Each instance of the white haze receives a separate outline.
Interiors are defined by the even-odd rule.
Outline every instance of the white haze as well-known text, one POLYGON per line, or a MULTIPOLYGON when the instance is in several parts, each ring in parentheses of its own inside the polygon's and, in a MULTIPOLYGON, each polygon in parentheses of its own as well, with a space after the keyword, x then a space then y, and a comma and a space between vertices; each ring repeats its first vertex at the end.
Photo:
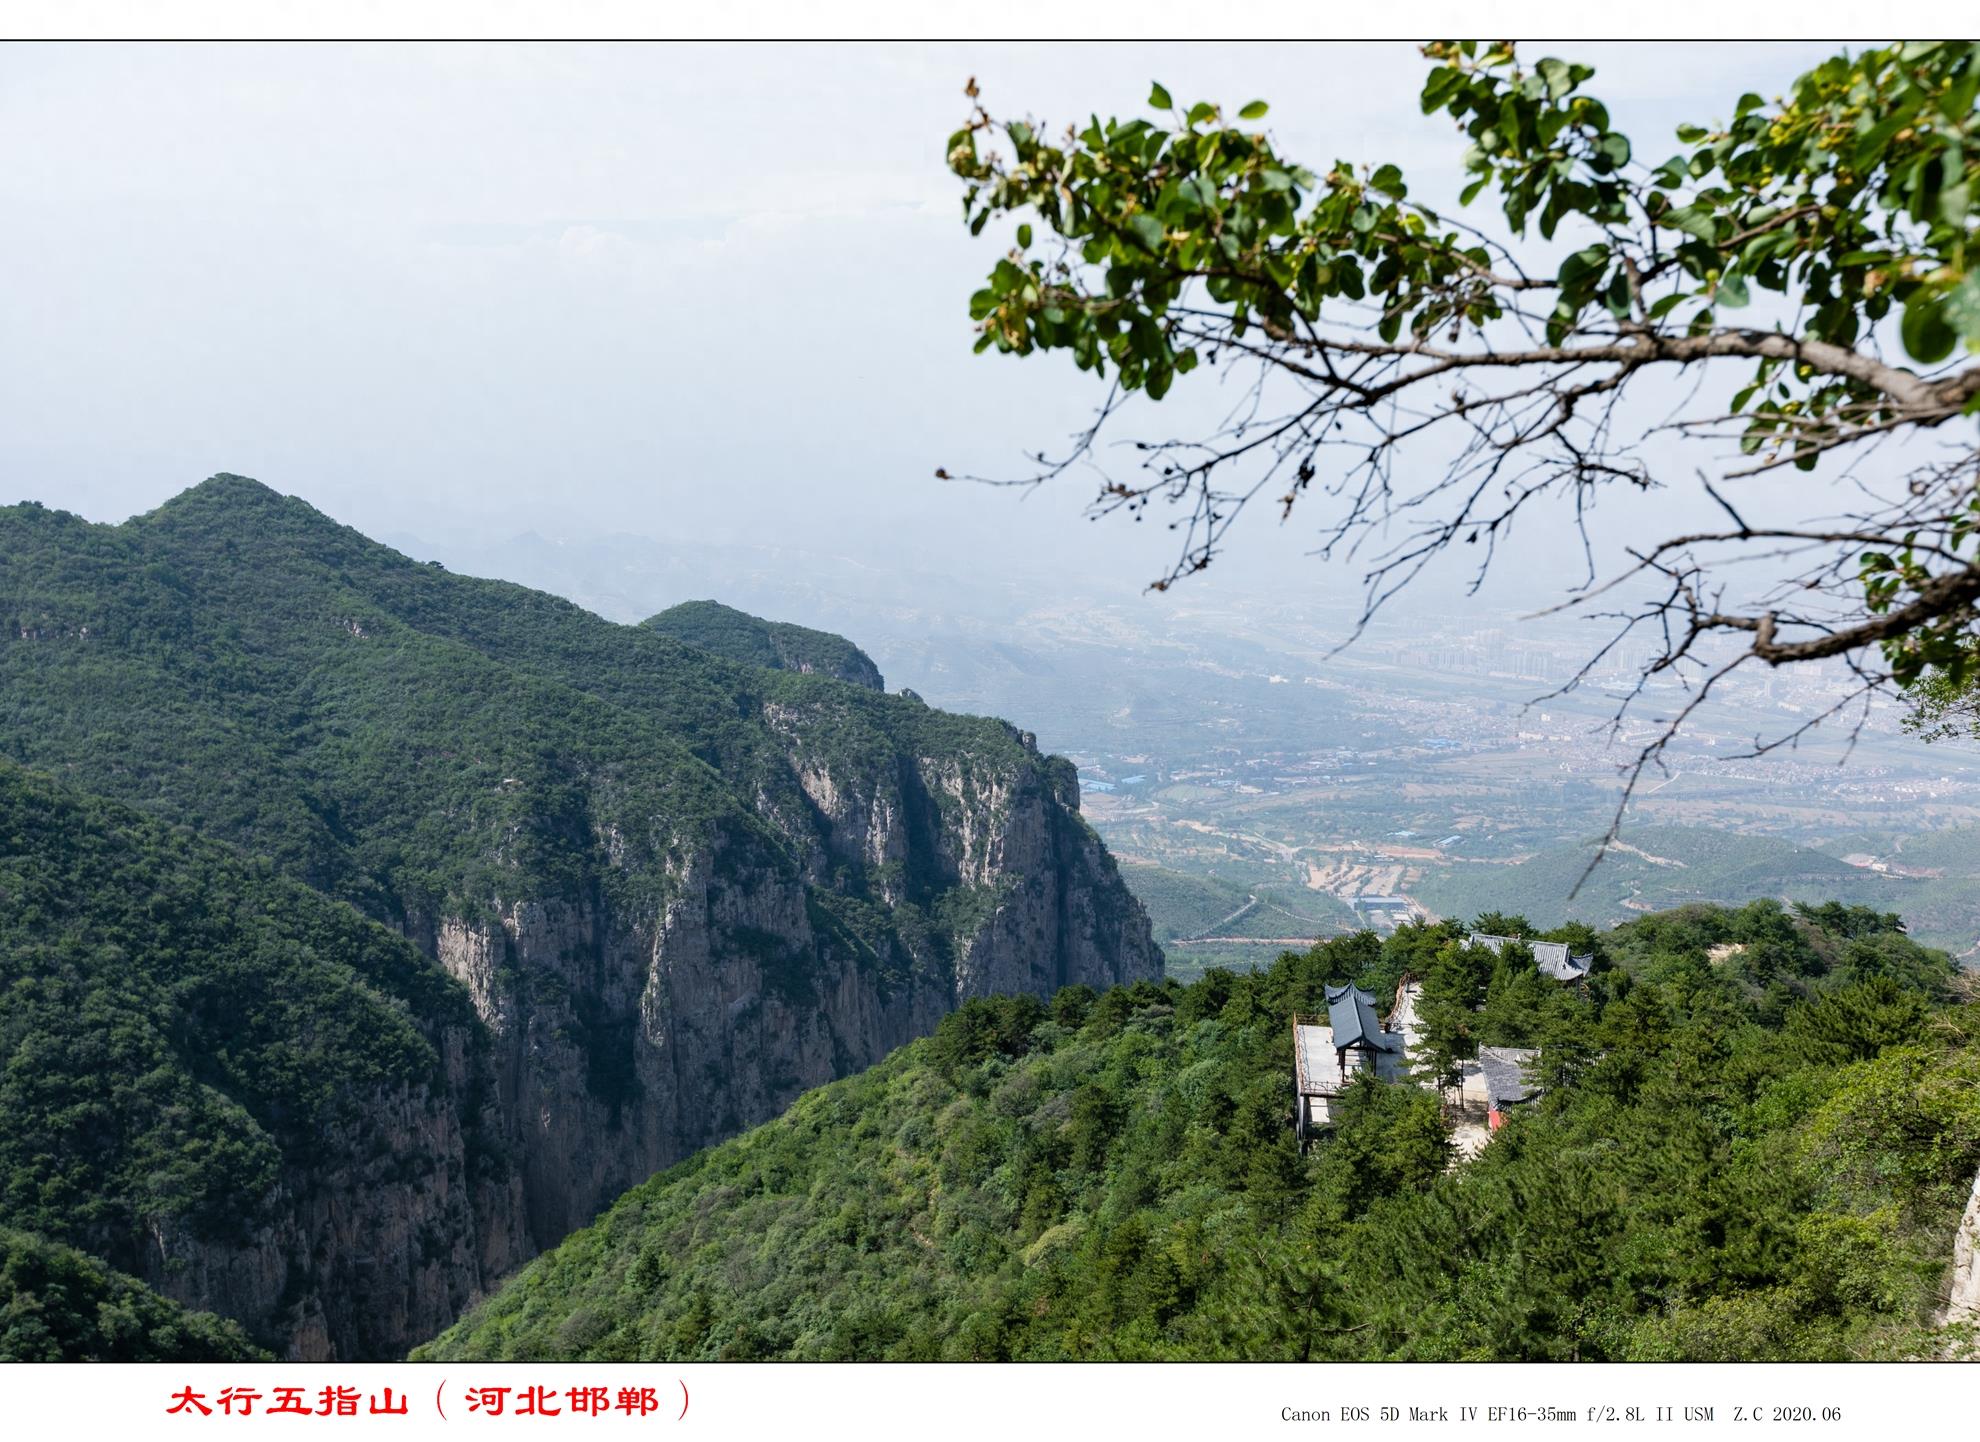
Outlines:
MULTIPOLYGON (((1027 363, 971 355, 965 303, 999 245, 966 236, 941 143, 965 112, 961 83, 974 74, 994 107, 1051 120, 1140 112, 1152 77, 1182 98, 1269 99, 1281 147, 1307 161, 1397 161, 1432 198, 1454 189, 1463 139, 1416 107, 1423 62, 1408 45, 982 45, 900 47, 286 46, 14 47, 0 52, 0 257, 7 342, 0 354, 0 500, 31 499, 118 521, 221 469, 252 475, 368 532, 474 551, 529 529, 561 541, 630 534, 672 543, 796 547, 963 581, 1077 569, 1087 584, 1135 586, 1163 569, 1170 540, 1159 524, 1083 523, 1090 484, 1076 475, 1031 496, 934 481, 935 467, 1007 474, 1081 426, 1099 391, 1057 356, 1027 363)), ((1654 162, 1679 120, 1723 116, 1742 89, 1777 91, 1826 48, 1576 44, 1547 47, 1597 64, 1595 87, 1654 162)), ((1309 530, 1256 518, 1236 564, 1192 585, 1340 594, 1352 573, 1304 559, 1309 530)), ((1527 581, 1500 587, 1500 600, 1542 602, 1573 555, 1566 533, 1528 527, 1520 541, 1527 581)), ((1175 430, 1215 405, 1185 386, 1173 404, 1175 430)), ((1682 491, 1652 501, 1668 521, 1696 503, 1682 491)))

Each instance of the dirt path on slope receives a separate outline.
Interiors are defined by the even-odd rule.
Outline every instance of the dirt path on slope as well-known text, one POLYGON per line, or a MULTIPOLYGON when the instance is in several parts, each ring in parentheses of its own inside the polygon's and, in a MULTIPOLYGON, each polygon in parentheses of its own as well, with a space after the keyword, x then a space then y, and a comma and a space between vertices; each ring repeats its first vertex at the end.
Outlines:
POLYGON ((1636 856, 1655 865, 1683 869, 1687 869, 1687 864, 1681 860, 1655 855, 1620 840, 1610 840, 1609 849, 1636 856))

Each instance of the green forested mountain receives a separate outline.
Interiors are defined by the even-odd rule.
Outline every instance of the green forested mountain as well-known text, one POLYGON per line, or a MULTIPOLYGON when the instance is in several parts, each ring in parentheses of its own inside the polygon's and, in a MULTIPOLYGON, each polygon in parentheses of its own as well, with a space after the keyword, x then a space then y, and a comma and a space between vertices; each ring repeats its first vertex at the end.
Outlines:
POLYGON ((265 1360, 267 1354, 254 1347, 237 1325, 207 1313, 189 1312, 79 1250, 0 1227, 0 1360, 25 1361, 215 1362, 265 1360))
POLYGON ((494 1083, 487 1042, 466 991, 402 937, 228 847, 0 763, 0 1224, 73 1245, 158 1288, 231 1313, 271 1340, 301 1325, 325 1325, 361 1354, 378 1355, 432 1310, 410 1299, 434 1295, 444 1315, 520 1255, 504 1210, 514 1179, 486 1101, 494 1083), (363 1253, 343 1244, 339 1233, 364 1236, 363 1253))
POLYGON ((1355 912, 1330 894, 1274 880, 1236 881, 1221 877, 1188 873, 1150 864, 1135 864, 1122 868, 1125 881, 1147 910, 1158 941, 1167 944, 1205 936, 1239 938, 1263 942, 1290 937, 1313 939, 1357 930, 1355 912))
POLYGON ((1980 965, 1980 875, 1980 827, 1900 834, 1862 834, 1830 840, 1825 849, 1836 855, 1868 856, 1886 868, 1911 932, 1954 951, 1967 965, 1980 965))
MULTIPOLYGON (((1842 892, 1847 905, 1692 907, 1566 938, 1602 957, 1584 993, 1457 942, 1455 925, 1342 938, 1253 974, 1163 983, 1147 917, 1078 813, 1074 772, 1002 721, 948 716, 865 682, 850 643, 699 606, 665 626, 616 627, 542 594, 418 565, 253 482, 224 476, 120 527, 23 505, 0 514, 0 1356, 392 1356, 426 1337, 433 1356, 815 1356, 1822 1357, 1923 1351, 1955 1217, 1980 1156, 1980 1021, 1949 961, 1903 936, 1864 874, 1791 858, 1807 887, 1781 887, 1779 857, 1707 856, 1682 837, 1632 837, 1701 897, 1842 892), (1405 1087, 1356 1093, 1335 1133, 1302 1157, 1290 1136, 1288 1019, 1349 978, 1387 999, 1405 972, 1425 980, 1425 1015, 1457 1044, 1538 1046, 1547 1094, 1460 1169, 1432 1096, 1405 1087), (450 1330, 462 1304, 514 1277, 450 1330)), ((1170 925, 1221 923, 1255 891, 1172 884, 1170 925)), ((1488 902, 1560 917, 1502 885, 1488 902)))
POLYGON ((6 699, 0 743, 9 755, 240 842, 326 889, 386 912, 429 913, 451 895, 483 896, 507 880, 582 867, 584 790, 632 788, 698 834, 735 828, 734 846, 766 840, 745 799, 758 786, 799 807, 782 744, 761 715, 766 704, 819 710, 830 720, 812 740, 823 763, 884 764, 898 743, 919 751, 969 744, 1004 762, 1021 759, 1011 728, 732 662, 652 629, 611 625, 547 594, 422 566, 249 479, 222 475, 119 527, 99 526, 32 504, 0 509, 0 572, 6 699), (481 837, 509 834, 508 854, 491 856, 481 837))
POLYGON ((1243 883, 1212 876, 1195 875, 1159 866, 1138 864, 1123 867, 1124 878, 1147 910, 1157 939, 1164 944, 1210 931, 1227 919, 1243 911, 1255 890, 1243 883))
MULTIPOLYGON (((156 1145, 192 1170, 154 1174, 111 1149, 86 1166, 46 1151, 68 1188, 16 1201, 51 1216, 70 1197, 109 1261, 148 1279, 162 1266, 178 1299, 240 1317, 275 1350, 302 1356, 389 1355, 439 1327, 465 1293, 582 1223, 629 1184, 924 1033, 964 997, 1150 978, 1161 966, 1144 915, 1078 811, 1075 771, 1004 721, 949 715, 861 684, 733 659, 647 627, 613 625, 545 594, 416 563, 249 479, 221 475, 118 527, 30 505, 0 508, 0 759, 128 811, 86 811, 89 824, 140 859, 73 894, 74 915, 38 902, 14 914, 19 977, 40 987, 61 972, 71 990, 15 1015, 0 1066, 27 1069, 40 1047, 101 1045, 64 1027, 70 993, 116 1011, 161 1058, 155 1077, 141 1045, 76 1061, 118 1087, 159 1086, 155 1116, 185 1136, 152 1135, 142 1108, 128 1118, 137 1151, 156 1145), (203 1231, 202 1148, 238 1164, 239 1236, 203 1231), (453 1163, 390 1165, 401 1148, 509 1159, 473 1202, 437 1183, 453 1163), (304 1176, 284 1172, 284 1129, 320 1126, 331 1104, 353 1108, 349 1134, 330 1136, 304 1176), (333 1295, 311 1249, 346 1257, 376 1283, 363 1310, 333 1295), (144 921, 153 864, 175 879, 156 928, 144 921), (239 927, 210 963, 201 926, 239 927), (195 840, 223 860, 158 860, 195 840), (386 1176, 338 1159, 369 1144, 386 1176), (231 1030, 266 1024, 268 1057, 231 1030), (351 1020, 376 1002, 378 1027, 351 1020)), ((23 875, 60 874, 58 826, 21 824, 23 875)), ((858 651, 833 637, 769 627, 783 643, 858 651)), ((25 810, 71 803, 19 779, 25 810)))
POLYGON ((1184 872, 1153 864, 1137 863, 1123 866, 1122 877, 1148 912, 1156 939, 1164 947, 1166 974, 1190 981, 1217 965, 1241 971, 1271 963, 1288 944, 1349 933, 1357 929, 1360 921, 1350 908, 1331 895, 1277 880, 1236 881, 1224 877, 1184 872))
POLYGON ((714 601, 683 602, 645 620, 645 626, 712 653, 766 669, 816 673, 875 690, 884 690, 883 678, 874 662, 858 647, 842 637, 788 623, 770 622, 714 601))
POLYGON ((1875 1357, 1925 1351, 1961 1205, 1980 1157, 1980 1018, 1946 956, 1911 944, 1884 914, 1837 905, 1797 914, 1765 901, 1734 911, 1702 906, 1642 919, 1598 937, 1599 971, 1583 993, 1458 943, 1453 925, 1339 939, 1252 974, 970 1004, 875 1069, 805 1095, 783 1118, 696 1156, 637 1188, 418 1354, 438 1358, 1003 1357, 1714 1359, 1875 1357), (1320 1010, 1323 983, 1352 978, 1386 996, 1402 973, 1474 989, 1476 1041, 1540 1046, 1544 1098, 1516 1114, 1478 1159, 1454 1169, 1432 1093, 1364 1082, 1334 1133, 1302 1158, 1288 1127, 1292 1013, 1320 1010))

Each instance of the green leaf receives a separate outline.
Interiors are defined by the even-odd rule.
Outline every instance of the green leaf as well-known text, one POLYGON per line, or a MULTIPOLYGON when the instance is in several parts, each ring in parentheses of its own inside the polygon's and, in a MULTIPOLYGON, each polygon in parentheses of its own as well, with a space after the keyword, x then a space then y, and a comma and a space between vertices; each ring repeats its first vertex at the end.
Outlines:
POLYGON ((1900 326, 1900 336, 1907 352, 1921 364, 1932 365, 1944 360, 1952 351, 1960 339, 1946 316, 1941 297, 1917 295, 1906 304, 1900 326))
POLYGON ((1187 178, 1177 189, 1177 194, 1197 210, 1216 209, 1219 197, 1216 184, 1201 174, 1187 178))
POLYGON ((1626 320, 1630 314, 1632 299, 1627 274, 1619 267, 1604 294, 1604 304, 1612 316, 1619 320, 1626 320))
POLYGON ((1268 113, 1269 107, 1266 101, 1260 100, 1254 100, 1243 107, 1239 112, 1239 118, 1246 121, 1262 119, 1268 113))
POLYGON ((1939 103, 1942 113, 1959 124, 1966 124, 1973 110, 1976 94, 1980 94, 1980 65, 1969 65, 1963 76, 1953 82, 1940 97, 1939 103))
POLYGON ((1969 274, 1945 295, 1942 305, 1942 312, 1946 321, 1960 336, 1971 350, 1980 350, 1980 271, 1969 274))
POLYGON ((1909 123, 1908 115, 1900 114, 1888 117, 1859 137, 1853 150, 1852 161, 1858 170, 1869 169, 1895 134, 1909 123))
POLYGON ((1716 302, 1724 307, 1741 308, 1749 303, 1750 296, 1746 277, 1737 270, 1726 272, 1720 279, 1716 294, 1716 302))
POLYGON ((1684 156, 1673 156, 1655 170, 1652 179, 1656 184, 1672 189, 1682 186, 1689 178, 1688 162, 1684 156))
POLYGON ((1017 244, 1020 249, 1028 249, 1032 241, 1032 227, 1028 224, 1020 224, 1017 230, 1017 244))
POLYGON ((1164 241, 1164 229, 1158 220, 1146 211, 1139 211, 1128 219, 1128 228, 1150 252, 1160 253, 1164 241))
POLYGON ((1443 66, 1432 70, 1426 78, 1420 97, 1421 111, 1426 115, 1433 113, 1447 102, 1455 91, 1462 88, 1463 72, 1455 67, 1443 66))
POLYGON ((1369 182, 1370 186, 1377 191, 1397 199, 1405 198, 1408 188, 1404 182, 1399 168, 1392 164, 1384 164, 1375 170, 1369 182))
POLYGON ((1160 110, 1169 110, 1173 108, 1173 103, 1169 92, 1158 82, 1153 82, 1148 102, 1151 107, 1160 110))
POLYGON ((1572 253, 1564 259, 1557 275, 1557 285, 1565 292, 1573 292, 1589 284, 1605 270, 1610 254, 1608 246, 1597 244, 1572 253))
POLYGON ((1192 106, 1187 115, 1186 122, 1189 126, 1193 127, 1213 117, 1216 113, 1216 107, 1208 102, 1199 102, 1192 106))
POLYGON ((1972 186, 1963 179, 1959 184, 1943 189, 1939 195, 1939 218, 1947 225, 1958 228, 1963 226, 1971 206, 1972 186))
POLYGON ((1705 139, 1709 132, 1705 128, 1693 125, 1679 125, 1676 131, 1677 138, 1684 144, 1694 144, 1705 139))
POLYGON ((1689 205, 1680 205, 1671 208, 1659 217, 1659 223, 1670 228, 1678 229, 1710 244, 1716 242, 1716 226, 1712 216, 1689 205))

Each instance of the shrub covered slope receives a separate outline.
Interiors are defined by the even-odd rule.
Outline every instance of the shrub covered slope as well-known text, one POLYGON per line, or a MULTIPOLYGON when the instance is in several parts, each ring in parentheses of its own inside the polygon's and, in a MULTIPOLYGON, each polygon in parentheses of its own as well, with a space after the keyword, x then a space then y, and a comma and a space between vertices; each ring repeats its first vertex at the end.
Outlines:
POLYGON ((70 1247, 10 1229, 0 1228, 0 1360, 19 1361, 217 1362, 265 1360, 267 1354, 254 1347, 237 1325, 206 1313, 190 1312, 163 1298, 139 1282, 70 1247))
MULTIPOLYGON (((381 1299, 413 1289, 423 1278, 385 1275, 344 1250, 324 1255, 301 1243, 307 1219, 331 1210, 370 1222, 409 1183, 448 1199, 431 1224, 474 1233, 476 1201, 502 1189, 509 1165, 485 1129, 486 1045, 466 993, 402 937, 234 850, 0 762, 0 1223, 81 1248, 167 1291, 186 1287, 274 1332, 297 1300, 321 1292, 320 1309, 357 1339, 390 1337, 391 1307, 381 1299), (260 1290, 243 1275, 263 1253, 278 1270, 260 1290)), ((83 1277, 55 1254, 28 1249, 19 1254, 83 1277)), ((423 1268, 438 1271, 449 1258, 429 1242, 423 1268)))
POLYGON ((1028 999, 976 1001, 871 1071, 807 1094, 785 1116, 652 1178, 423 1350, 446 1358, 1207 1358, 1785 1359, 1896 1356, 1925 1347, 1958 1213, 1980 1153, 1980 1016, 1946 957, 1912 944, 1885 914, 1837 905, 1794 913, 1764 901, 1736 911, 1702 906, 1640 919, 1595 939, 1603 965, 1584 992, 1538 981, 1514 948, 1506 961, 1458 944, 1455 926, 1338 939, 1259 972, 1028 999), (1365 1084, 1335 1132, 1302 1157, 1289 1130, 1290 1014, 1320 1009, 1323 983, 1350 977, 1386 996, 1405 971, 1425 979, 1426 1001, 1473 1044, 1539 1045, 1546 1096, 1516 1116, 1477 1160, 1455 1168, 1433 1093, 1365 1084))

